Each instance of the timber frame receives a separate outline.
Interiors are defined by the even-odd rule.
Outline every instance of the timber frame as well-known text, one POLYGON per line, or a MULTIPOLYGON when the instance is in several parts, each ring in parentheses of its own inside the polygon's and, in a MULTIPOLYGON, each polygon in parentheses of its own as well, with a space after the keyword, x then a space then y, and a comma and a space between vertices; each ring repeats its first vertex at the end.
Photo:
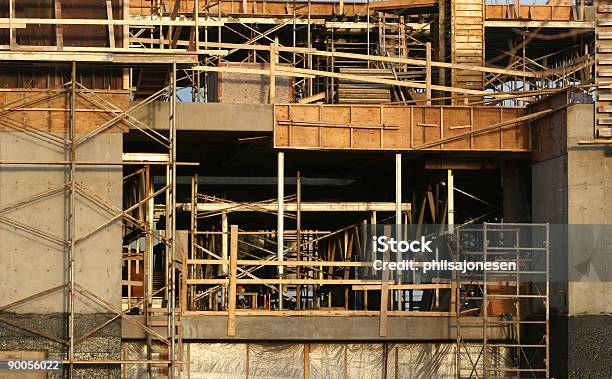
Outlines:
MULTIPOLYGON (((65 168, 68 177, 62 186, 0 207, 0 222, 64 248, 68 263, 67 282, 0 307, 1 312, 52 293, 64 291, 68 308, 68 337, 60 340, 42 331, 33 330, 0 316, 3 322, 67 346, 66 364, 71 374, 77 365, 100 364, 162 366, 169 377, 179 377, 185 366, 181 320, 182 316, 227 316, 227 337, 235 336, 237 316, 378 316, 380 336, 388 336, 387 317, 446 317, 483 322, 482 353, 487 354, 487 285, 477 281, 439 278, 429 283, 397 283, 386 280, 372 281, 351 277, 351 270, 369 265, 355 260, 360 226, 367 224, 454 224, 454 194, 469 196, 488 207, 484 214, 465 221, 465 225, 484 220, 496 211, 495 206, 454 186, 452 169, 446 170, 444 179, 413 192, 410 201, 402 189, 402 158, 422 154, 477 154, 485 160, 494 156, 526 157, 533 151, 532 122, 556 110, 531 111, 530 105, 564 91, 583 99, 596 95, 598 118, 594 132, 596 143, 610 143, 608 60, 595 58, 595 52, 606 54, 607 9, 599 8, 598 21, 589 19, 585 0, 572 5, 488 4, 481 0, 346 2, 223 0, 105 1, 102 17, 65 17, 71 7, 54 0, 51 17, 32 17, 19 8, 19 0, 9 0, 0 20, 0 59, 6 68, 27 67, 16 76, 15 82, 2 88, 0 132, 17 131, 58 146, 66 153, 66 160, 0 160, 0 169, 42 165, 65 168), (277 163, 277 198, 250 202, 218 198, 199 191, 197 174, 192 177, 190 200, 177 201, 177 169, 193 169, 199 164, 177 161, 177 102, 188 99, 193 103, 215 102, 219 76, 232 74, 261 77, 272 112, 271 145, 277 163), (395 201, 303 202, 298 171, 295 194, 285 195, 285 156, 304 151, 382 152, 395 156, 395 201), (123 232, 122 260, 127 268, 121 284, 126 293, 120 310, 74 280, 75 251, 80 243, 113 222, 122 222, 123 232), (146 332, 146 360, 76 360, 75 346, 120 318, 146 332), (14 208, 57 193, 66 194, 67 236, 60 238, 2 215, 14 208), (78 160, 79 145, 108 133, 140 133, 157 152, 126 152, 119 162, 78 160), (85 167, 123 168, 125 192, 123 208, 114 207, 78 181, 77 169, 85 167), (91 301, 115 316, 110 320, 82 333, 75 331, 75 297, 91 301), (301 229, 301 216, 307 212, 357 213, 356 221, 335 230, 301 229), (75 208, 77 196, 88 200, 108 216, 107 222, 77 238, 75 208), (161 132, 137 119, 135 113, 154 103, 168 103, 167 131, 161 132), (227 219, 237 212, 276 217, 276 228, 245 230, 227 219), (461 297, 469 293, 484 300, 483 314, 462 315, 461 297), (153 267, 154 245, 164 245, 163 283, 158 286, 153 267), (65 76, 47 77, 44 85, 31 73, 37 65, 64 69, 65 76), (422 310, 414 296, 427 291, 434 294, 438 310, 422 310), (84 82, 107 70, 119 82, 84 82), (366 306, 350 310, 349 297, 362 293, 366 306), (178 214, 189 214, 189 230, 176 230, 178 214), (289 78, 290 100, 280 101, 280 83, 289 78), (92 30, 93 41, 79 42, 75 35, 82 28, 92 30), (31 31, 45 29, 50 39, 41 42, 31 38, 31 31), (186 252, 178 254, 178 231, 187 235, 186 252), (166 354, 154 357, 153 344, 167 345, 166 354), (144 324, 127 313, 137 307, 145 317, 144 324), (368 294, 379 298, 378 310, 367 306, 368 294), (260 277, 257 270, 273 267, 274 277, 260 277), (510 36, 500 44, 489 43, 500 33, 510 36), (388 96, 383 102, 368 99, 374 92, 388 96), (202 219, 214 220, 214 229, 204 229, 202 219), (240 292, 246 285, 261 288, 260 292, 240 292), (285 229, 286 220, 297 223, 295 229, 285 229), (450 29, 450 42, 438 37, 450 29), (450 294, 440 306, 441 292, 450 294), (287 310, 288 298, 297 305, 287 310)), ((546 363, 525 368, 516 366, 506 371, 549 372, 548 308, 546 304, 546 338, 534 348, 546 350, 546 363)), ((524 294, 515 280, 516 297, 541 296, 547 304, 548 291, 524 294)), ((495 368, 481 367, 476 360, 471 367, 481 376, 493 375, 495 368)), ((512 347, 524 355, 523 346, 513 337, 512 347)), ((467 343, 457 331, 457 351, 467 343)), ((515 316, 521 321, 518 300, 515 316)))

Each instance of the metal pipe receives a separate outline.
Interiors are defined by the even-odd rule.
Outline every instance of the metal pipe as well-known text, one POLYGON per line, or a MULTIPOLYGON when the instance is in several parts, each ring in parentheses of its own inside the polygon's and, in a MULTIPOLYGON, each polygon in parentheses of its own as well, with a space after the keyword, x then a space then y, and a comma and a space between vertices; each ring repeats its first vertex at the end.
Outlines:
POLYGON ((170 229, 170 297, 168 306, 169 312, 169 318, 170 332, 168 336, 170 341, 169 361, 170 359, 169 377, 174 379, 176 367, 176 338, 175 334, 176 330, 175 317, 176 287, 176 272, 175 268, 176 256, 176 221, 175 217, 176 207, 176 115, 176 100, 177 94, 176 71, 176 62, 172 63, 171 83, 170 122, 170 129, 169 133, 170 139, 170 158, 171 166, 168 166, 171 172, 169 178, 171 190, 171 197, 165 201, 170 203, 170 223, 165 227, 170 229))
MULTIPOLYGON (((297 208, 296 217, 296 257, 297 261, 301 261, 301 195, 301 178, 300 171, 298 171, 296 177, 296 196, 297 194, 296 203, 297 208)), ((301 285, 297 285, 296 290, 296 309, 299 310, 301 309, 301 295, 302 289, 301 285)), ((296 269, 296 273, 297 279, 301 279, 301 268, 299 265, 296 269)))
MULTIPOLYGON (((277 190, 277 243, 277 261, 284 261, 284 152, 278 152, 278 160, 277 175, 278 179, 277 190)), ((283 291, 282 284, 279 284, 279 309, 283 309, 283 291)), ((279 277, 283 275, 283 266, 278 266, 278 273, 279 277)))
POLYGON ((447 201, 448 213, 447 217, 448 223, 448 232, 453 234, 454 228, 454 175, 450 168, 447 172, 447 201))
POLYGON ((396 174, 395 179, 395 196, 396 194, 395 203, 395 221, 398 225, 402 223, 401 217, 402 211, 402 154, 396 152, 395 157, 395 170, 396 174))
POLYGON ((69 239, 70 243, 69 248, 68 269, 69 281, 68 285, 69 293, 69 350, 68 358, 69 362, 69 376, 72 377, 74 368, 73 362, 74 360, 74 345, 75 313, 74 269, 76 238, 76 224, 75 220, 76 200, 76 150, 77 146, 76 141, 76 62, 72 61, 71 80, 70 111, 69 139, 70 139, 69 159, 70 163, 69 176, 70 187, 69 204, 69 239))

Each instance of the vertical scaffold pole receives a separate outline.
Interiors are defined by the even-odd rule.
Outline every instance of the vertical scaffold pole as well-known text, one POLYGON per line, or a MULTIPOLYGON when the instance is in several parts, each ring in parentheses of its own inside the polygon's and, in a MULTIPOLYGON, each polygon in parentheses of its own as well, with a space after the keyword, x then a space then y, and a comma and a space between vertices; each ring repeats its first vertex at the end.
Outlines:
POLYGON ((165 199, 169 206, 169 222, 166 226, 170 233, 170 262, 169 266, 170 272, 169 278, 170 296, 168 304, 169 328, 170 349, 169 350, 170 360, 169 377, 174 379, 176 367, 175 365, 176 357, 176 326, 175 321, 176 285, 176 221, 175 217, 176 209, 176 98, 177 94, 176 71, 176 62, 173 62, 171 76, 170 117, 169 133, 170 143, 170 163, 171 171, 169 177, 171 193, 169 199, 165 199))
POLYGON ((68 266, 69 312, 68 328, 69 346, 68 352, 69 366, 69 377, 72 377, 74 373, 74 341, 75 319, 75 293, 74 289, 75 285, 74 271, 75 258, 76 230, 75 213, 76 207, 75 203, 76 197, 76 150, 77 146, 76 141, 76 62, 73 61, 71 71, 70 104, 70 112, 69 135, 70 142, 69 153, 69 159, 70 163, 69 174, 70 189, 69 198, 69 239, 70 243, 69 248, 68 266))
MULTIPOLYGON (((278 157, 277 178, 278 182, 277 187, 278 191, 277 196, 277 258, 280 263, 284 260, 284 152, 278 152, 278 157)), ((278 288, 279 294, 279 301, 278 305, 279 309, 283 309, 283 285, 279 284, 278 288)), ((278 268, 278 274, 281 278, 284 272, 283 266, 279 265, 278 268)))
POLYGON ((448 213, 447 217, 448 223, 448 233, 453 233, 454 229, 454 175, 450 168, 447 172, 447 201, 448 213))

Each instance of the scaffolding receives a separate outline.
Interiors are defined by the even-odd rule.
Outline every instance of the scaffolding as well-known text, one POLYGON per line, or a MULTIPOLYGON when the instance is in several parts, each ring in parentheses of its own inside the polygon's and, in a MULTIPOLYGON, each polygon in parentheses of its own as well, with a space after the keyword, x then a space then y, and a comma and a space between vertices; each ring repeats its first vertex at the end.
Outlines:
POLYGON ((481 262, 485 264, 501 261, 515 264, 516 269, 511 271, 471 270, 456 273, 457 293, 456 313, 457 331, 457 378, 493 378, 525 375, 548 378, 550 369, 549 298, 549 252, 549 224, 496 224, 486 223, 481 226, 457 227, 455 261, 481 262), (467 340, 462 333, 462 327, 476 323, 482 326, 482 340, 467 340), (505 365, 491 364, 497 359, 491 359, 490 355, 500 354, 500 349, 508 349, 510 358, 505 365), (492 327, 501 326, 506 328, 506 340, 492 339, 492 327), (478 355, 475 360, 469 349, 476 349, 478 355), (526 317, 533 314, 541 315, 536 318, 526 317))
MULTIPOLYGON (((395 174, 401 179, 401 152, 474 150, 525 154, 534 148, 528 131, 531 121, 549 114, 551 109, 529 114, 524 106, 571 87, 588 97, 598 85, 596 136, 605 137, 607 105, 606 59, 595 62, 593 30, 585 16, 584 1, 571 5, 509 5, 451 1, 434 16, 432 10, 393 9, 356 2, 259 1, 106 1, 102 18, 63 17, 71 6, 55 0, 51 14, 41 18, 20 8, 19 1, 9 0, 0 40, 0 57, 6 65, 39 65, 69 74, 45 75, 45 85, 23 74, 4 93, 26 93, 19 99, 3 104, 1 126, 60 148, 66 159, 50 161, 32 159, 0 161, 0 168, 31 167, 59 167, 67 173, 63 185, 0 206, 0 222, 64 249, 68 275, 65 283, 0 306, 2 312, 64 290, 68 306, 66 338, 31 328, 0 314, 0 321, 67 347, 63 360, 72 375, 77 367, 95 364, 146 365, 149 373, 179 377, 185 363, 181 317, 195 315, 227 315, 227 336, 234 335, 236 315, 364 315, 380 317, 380 336, 386 336, 386 317, 417 316, 456 317, 458 377, 499 377, 509 373, 549 376, 548 238, 538 247, 523 246, 523 225, 485 224, 484 230, 456 229, 457 259, 476 252, 484 263, 501 253, 512 255, 520 268, 511 279, 497 275, 420 283, 373 282, 355 277, 355 271, 368 265, 357 260, 362 225, 390 222, 454 224, 452 196, 444 197, 441 185, 454 192, 451 178, 414 192, 409 203, 396 187, 396 202, 303 202, 298 182, 296 194, 285 195, 281 184, 277 198, 250 202, 233 201, 198 192, 198 177, 193 178, 190 203, 176 203, 177 168, 189 164, 177 161, 177 103, 181 89, 188 90, 192 102, 215 101, 214 75, 233 73, 262 77, 267 87, 267 102, 274 105, 274 144, 279 166, 276 180, 284 181, 284 152, 294 150, 391 150, 400 160, 395 174), (78 245, 119 220, 122 224, 123 303, 120 309, 74 280, 78 245), (120 318, 146 332, 146 360, 111 359, 97 360, 79 359, 74 347, 120 318), (142 135, 155 148, 123 154, 121 161, 79 160, 78 148, 115 128, 142 135), (61 193, 66 196, 66 235, 59 237, 4 215, 12 210, 61 193), (79 181, 79 170, 123 168, 124 202, 120 208, 79 181), (304 212, 359 212, 359 220, 333 230, 303 229, 301 219, 304 212), (87 299, 115 316, 90 330, 75 331, 75 298, 87 299), (512 37, 498 59, 487 60, 486 29, 520 27, 521 17, 529 19, 529 29, 512 37), (81 235, 77 234, 76 200, 85 199, 106 215, 107 221, 81 235), (53 131, 17 117, 20 111, 40 112, 40 103, 66 116, 53 131), (553 54, 538 49, 530 55, 530 41, 556 41, 546 29, 552 24, 565 31, 559 38, 577 38, 566 50, 553 54), (147 105, 168 103, 167 130, 161 131, 133 116, 147 105), (230 215, 240 212, 276 218, 276 227, 248 229, 230 222, 230 215), (189 212, 188 251, 178 254, 177 212, 189 212), (492 367, 487 356, 499 348, 509 349, 513 358, 511 367, 492 367), (80 28, 93 28, 104 36, 101 41, 79 44, 71 40, 80 28), (546 320, 526 320, 522 303, 540 301, 546 320), (279 104, 277 90, 281 78, 292 78, 291 104, 279 104), (482 324, 483 341, 463 340, 461 324, 482 324), (544 325, 543 340, 526 343, 520 329, 532 325, 544 325), (507 300, 509 319, 490 319, 489 306, 507 300), (451 27, 454 45, 443 47, 431 34, 445 35, 445 27, 451 27), (489 339, 491 329, 500 325, 509 332, 504 342, 489 339), (477 12, 477 24, 462 24, 457 14, 463 11, 477 12), (301 145, 294 143, 304 129, 317 130, 315 138, 301 145), (495 293, 497 282, 512 283, 513 294, 495 293), (27 33, 43 30, 50 37, 40 42, 27 33), (478 359, 460 352, 467 347, 479 349, 478 359), (531 270, 535 254, 545 255, 536 263, 546 270, 531 270), (525 280, 524 275, 546 275, 546 280, 525 280), (144 323, 130 316, 131 311, 144 315, 144 323), (358 120, 359 111, 377 117, 358 120), (465 247, 473 238, 480 251, 465 247), (405 125, 410 130, 401 136, 397 130, 405 125), (490 236, 504 234, 494 245, 490 236), (462 51, 476 59, 462 60, 462 51), (121 81, 120 90, 107 81, 121 81), (432 295, 426 306, 422 293, 432 295), (154 258, 161 249, 162 265, 154 258), (440 291, 452 293, 441 300, 440 291), (479 43, 475 56, 470 46, 479 43), (526 294, 522 283, 532 285, 526 294), (65 105, 50 104, 60 98, 65 105)), ((599 27, 607 27, 607 5, 599 6, 599 27)), ((598 53, 605 53, 606 31, 598 32, 598 53)), ((467 222, 473 223, 500 210, 494 209, 467 222)))

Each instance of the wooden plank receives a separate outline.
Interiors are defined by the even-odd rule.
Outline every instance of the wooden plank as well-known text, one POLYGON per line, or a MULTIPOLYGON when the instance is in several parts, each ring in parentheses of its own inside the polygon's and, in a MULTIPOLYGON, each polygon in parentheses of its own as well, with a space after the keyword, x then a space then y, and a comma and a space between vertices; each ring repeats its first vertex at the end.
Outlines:
POLYGON ((274 105, 276 96, 276 67, 277 59, 276 48, 273 42, 270 46, 270 62, 269 85, 269 103, 274 105))
POLYGON ((229 275, 228 298, 228 309, 227 332, 228 336, 235 336, 236 320, 236 295, 237 273, 238 245, 238 225, 231 225, 230 230, 230 262, 229 275))
MULTIPOLYGON (((387 318, 389 295, 389 271, 387 265, 383 265, 383 269, 381 273, 382 277, 381 278, 380 310, 379 319, 379 337, 387 337, 387 318)), ((382 258, 383 262, 389 262, 390 256, 388 249, 387 251, 383 252, 383 256, 382 258)), ((384 226, 384 234, 390 237, 391 233, 391 226, 384 226)))
POLYGON ((304 346, 303 357, 304 363, 303 361, 304 369, 304 379, 310 379, 310 349, 311 345, 309 343, 305 343, 304 346))
MULTIPOLYGON (((58 50, 62 50, 64 45, 63 42, 63 28, 60 24, 55 26, 56 36, 56 45, 58 49, 58 50)), ((54 12, 55 18, 60 19, 62 18, 61 4, 61 0, 56 0, 54 3, 54 12)))
MULTIPOLYGON (((280 52, 290 52, 298 54, 308 54, 327 57, 356 59, 365 61, 395 63, 413 65, 423 67, 427 64, 425 59, 403 58, 351 53, 322 51, 314 49, 285 47, 277 46, 276 50, 280 52)), ((435 67, 451 68, 511 75, 523 75, 523 71, 504 69, 496 67, 486 67, 482 64, 478 65, 466 65, 435 61, 432 60, 431 65, 435 67)), ((200 42, 200 46, 206 48, 219 48, 269 51, 270 47, 259 45, 210 42, 200 42)), ((461 33, 480 33, 477 35, 483 35, 482 29, 466 29, 461 33)), ((132 41, 146 43, 152 40, 143 38, 131 38, 132 41)), ((527 77, 539 77, 538 73, 526 72, 527 77)))
POLYGON ((321 92, 314 95, 307 97, 303 98, 298 102, 301 104, 306 104, 313 103, 318 101, 323 100, 326 98, 326 94, 325 92, 321 92))
POLYGON ((432 49, 431 42, 426 42, 426 75, 425 73, 426 79, 426 105, 431 105, 432 92, 431 87, 432 89, 432 72, 431 67, 432 49))
MULTIPOLYGON (((111 48, 115 48, 115 42, 114 25, 109 25, 108 27, 109 43, 109 47, 111 48)), ((112 4, 110 0, 106 0, 106 6, 107 16, 108 20, 113 20, 113 15, 112 4)))

